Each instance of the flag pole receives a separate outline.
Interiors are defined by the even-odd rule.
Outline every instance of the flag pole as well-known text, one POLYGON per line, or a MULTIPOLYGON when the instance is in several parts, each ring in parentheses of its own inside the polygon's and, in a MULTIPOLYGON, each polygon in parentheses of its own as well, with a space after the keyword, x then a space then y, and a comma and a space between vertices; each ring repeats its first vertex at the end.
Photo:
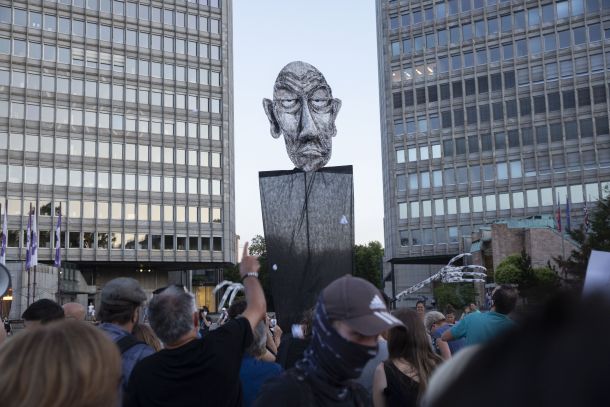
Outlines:
MULTIPOLYGON (((33 282, 32 301, 35 302, 36 292, 36 284, 37 262, 37 251, 38 249, 36 240, 38 239, 38 234, 36 230, 38 228, 36 216, 36 213, 33 214, 34 218, 32 234, 31 243, 31 253, 30 255, 33 260, 36 253, 35 261, 31 261, 34 263, 33 268, 33 282)), ((37 212, 37 207, 33 209, 37 212)))
POLYGON ((26 264, 25 266, 27 274, 27 305, 29 308, 30 302, 30 282, 31 278, 29 266, 30 249, 31 243, 30 241, 31 237, 31 202, 28 215, 28 227, 26 231, 26 264))
MULTIPOLYGON (((563 229, 560 231, 561 235, 562 255, 563 260, 566 261, 565 248, 565 241, 563 229)), ((559 193, 557 193, 558 211, 558 215, 561 223, 561 208, 560 210, 561 202, 559 197, 559 193)), ((563 270, 564 275, 564 279, 568 278, 567 277, 567 270, 564 262, 563 270)))
POLYGON ((54 239, 55 244, 54 245, 55 253, 54 264, 57 269, 57 303, 61 305, 62 301, 61 300, 61 261, 59 260, 61 247, 60 238, 61 240, 61 203, 60 201, 59 212, 59 217, 56 217, 56 222, 57 222, 55 230, 54 239))

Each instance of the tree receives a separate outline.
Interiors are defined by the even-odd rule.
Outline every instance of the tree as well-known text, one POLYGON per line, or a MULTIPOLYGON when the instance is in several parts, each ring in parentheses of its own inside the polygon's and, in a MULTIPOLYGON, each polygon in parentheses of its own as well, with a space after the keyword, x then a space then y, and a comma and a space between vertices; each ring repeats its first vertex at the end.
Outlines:
POLYGON ((543 267, 533 268, 531 262, 531 258, 524 250, 520 254, 514 254, 506 257, 498 266, 495 271, 495 281, 499 284, 515 284, 519 287, 520 295, 530 303, 535 303, 546 299, 559 289, 559 276, 552 270, 548 267, 543 267))
POLYGON ((380 242, 376 241, 372 241, 365 245, 355 245, 354 249, 355 267, 354 276, 360 277, 370 282, 377 287, 380 287, 381 282, 382 262, 384 250, 380 242))
MULTIPOLYGON (((258 256, 260 265, 259 276, 259 280, 264 292, 268 311, 274 311, 273 298, 270 286, 266 247, 266 243, 264 237, 260 235, 256 235, 250 242, 248 250, 249 254, 254 256, 258 256)), ((237 282, 241 281, 239 270, 239 263, 234 266, 224 269, 224 279, 230 281, 237 282)))
POLYGON ((463 309, 466 305, 475 302, 476 295, 473 283, 435 283, 433 291, 437 309, 444 310, 450 305, 459 310, 463 309))
POLYGON ((558 265, 561 273, 561 277, 564 283, 574 290, 580 292, 583 285, 589 258, 592 250, 606 251, 610 251, 610 194, 607 197, 600 199, 592 210, 590 210, 590 231, 585 231, 584 225, 569 232, 571 238, 577 242, 580 247, 572 251, 570 255, 567 259, 562 256, 554 258, 558 265))
POLYGON ((265 238, 261 235, 257 235, 251 239, 249 247, 249 255, 258 256, 260 265, 259 277, 265 296, 267 304, 267 311, 274 311, 273 297, 270 282, 270 273, 268 263, 267 251, 265 238))

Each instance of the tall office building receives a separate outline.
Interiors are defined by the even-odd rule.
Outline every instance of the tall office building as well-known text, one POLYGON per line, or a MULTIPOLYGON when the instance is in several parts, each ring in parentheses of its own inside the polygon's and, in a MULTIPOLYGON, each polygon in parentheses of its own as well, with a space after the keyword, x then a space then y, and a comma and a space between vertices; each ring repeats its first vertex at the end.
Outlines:
POLYGON ((572 228, 582 221, 584 201, 597 201, 610 181, 610 142, 608 116, 608 72, 610 65, 610 0, 518 1, 480 0, 419 1, 377 0, 378 45, 385 212, 385 238, 386 254, 400 289, 422 280, 434 272, 453 255, 470 250, 471 232, 479 226, 501 218, 522 217, 556 213, 560 204, 565 228, 567 204, 569 199, 572 228))
POLYGON ((2 209, 8 211, 8 262, 25 260, 25 234, 31 204, 39 225, 39 262, 53 263, 54 236, 61 209, 62 262, 66 267, 78 269, 89 283, 102 287, 105 281, 120 275, 137 277, 149 291, 176 280, 193 285, 200 305, 216 306, 211 291, 222 267, 235 262, 232 69, 232 4, 230 0, 30 0, 0 0, 0 193, 2 209))

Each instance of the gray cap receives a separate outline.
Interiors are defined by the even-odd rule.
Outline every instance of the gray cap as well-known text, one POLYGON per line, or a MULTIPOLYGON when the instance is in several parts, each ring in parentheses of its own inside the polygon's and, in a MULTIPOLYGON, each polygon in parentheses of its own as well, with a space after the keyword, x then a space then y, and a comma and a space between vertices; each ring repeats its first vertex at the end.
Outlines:
POLYGON ((446 320, 446 319, 445 315, 440 312, 436 311, 429 311, 429 312, 425 314, 424 320, 424 324, 426 328, 427 332, 431 330, 433 324, 442 321, 446 320))
POLYGON ((101 303, 109 305, 114 305, 118 306, 132 304, 142 304, 147 298, 145 293, 138 282, 138 281, 132 278, 121 277, 109 281, 103 288, 101 292, 101 303))

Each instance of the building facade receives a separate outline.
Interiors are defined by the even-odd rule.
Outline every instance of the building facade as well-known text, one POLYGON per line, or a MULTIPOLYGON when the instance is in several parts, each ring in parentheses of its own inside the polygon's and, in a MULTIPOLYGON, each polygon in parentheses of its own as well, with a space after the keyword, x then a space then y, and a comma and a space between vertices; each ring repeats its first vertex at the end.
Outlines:
POLYGON ((0 0, 0 193, 2 208, 8 215, 8 239, 7 262, 25 260, 25 232, 30 205, 39 223, 39 262, 53 263, 55 241, 54 236, 61 211, 62 261, 80 270, 88 283, 98 285, 121 274, 140 278, 149 291, 175 280, 202 283, 199 303, 215 306, 210 287, 221 277, 221 268, 235 262, 232 54, 232 5, 230 0, 125 1, 121 0, 54 0, 16 1, 0 0))
POLYGON ((416 283, 438 268, 429 264, 442 263, 453 255, 469 250, 472 231, 496 219, 554 213, 559 204, 565 217, 569 201, 572 228, 582 222, 584 205, 606 194, 610 179, 610 142, 608 116, 608 73, 610 69, 610 0, 516 1, 488 0, 411 1, 405 0, 377 0, 378 50, 384 187, 386 260, 390 262, 389 278, 401 279, 397 286, 416 283))

